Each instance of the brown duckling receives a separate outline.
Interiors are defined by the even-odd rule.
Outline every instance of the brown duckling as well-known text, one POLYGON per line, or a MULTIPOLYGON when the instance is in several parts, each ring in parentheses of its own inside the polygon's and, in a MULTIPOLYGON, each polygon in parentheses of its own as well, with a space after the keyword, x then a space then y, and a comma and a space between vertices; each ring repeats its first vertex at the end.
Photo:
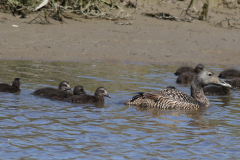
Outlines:
POLYGON ((180 74, 176 81, 176 83, 181 84, 191 84, 191 82, 192 82, 194 78, 197 74, 193 72, 185 72, 181 74, 180 74))
POLYGON ((95 95, 75 95, 69 98, 67 101, 74 103, 91 103, 104 102, 104 96, 111 98, 104 87, 100 87, 98 88, 97 88, 94 94, 95 95))
POLYGON ((206 86, 208 87, 204 87, 203 90, 205 95, 227 95, 231 93, 230 89, 226 87, 222 86, 206 86))
POLYGON ((3 83, 0 83, 0 92, 5 92, 14 93, 20 91, 21 91, 21 83, 20 78, 14 78, 14 82, 13 80, 12 85, 7 84, 3 83))
POLYGON ((227 70, 226 70, 222 72, 219 74, 219 78, 229 79, 234 78, 240 77, 240 71, 239 71, 235 69, 229 69, 227 70))
POLYGON ((68 97, 72 96, 72 93, 65 92, 68 90, 72 90, 71 89, 69 82, 65 81, 62 81, 59 85, 59 87, 57 88, 47 87, 39 89, 33 92, 33 95, 37 95, 48 98, 55 99, 63 99, 67 96, 68 97))
POLYGON ((230 84, 234 87, 236 88, 240 88, 240 78, 234 78, 230 80, 226 80, 226 82, 230 84))
POLYGON ((201 64, 198 64, 195 68, 189 67, 181 67, 178 69, 177 70, 174 74, 176 75, 180 75, 185 72, 191 72, 197 74, 201 72, 204 68, 205 67, 201 64))

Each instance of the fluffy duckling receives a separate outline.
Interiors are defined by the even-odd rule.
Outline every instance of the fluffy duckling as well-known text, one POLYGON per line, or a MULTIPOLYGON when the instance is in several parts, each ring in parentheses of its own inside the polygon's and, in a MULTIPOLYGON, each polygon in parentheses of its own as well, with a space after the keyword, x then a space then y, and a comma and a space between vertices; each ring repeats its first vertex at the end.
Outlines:
POLYGON ((39 89, 33 92, 33 95, 37 95, 48 98, 55 99, 64 99, 65 97, 69 98, 68 97, 72 96, 72 93, 65 92, 68 90, 72 90, 71 89, 69 82, 65 81, 62 81, 59 85, 58 90, 57 88, 47 87, 39 89))
POLYGON ((185 72, 191 72, 197 74, 201 72, 204 68, 205 67, 201 64, 198 64, 195 68, 189 67, 181 67, 178 69, 177 70, 174 74, 176 75, 180 75, 185 72))
POLYGON ((235 69, 229 69, 227 70, 226 70, 222 72, 219 74, 219 78, 229 79, 234 78, 240 77, 240 71, 239 71, 235 69))
POLYGON ((230 84, 234 87, 236 88, 240 88, 240 78, 234 78, 230 80, 225 81, 230 84))
POLYGON ((180 74, 176 81, 176 83, 181 84, 191 84, 191 82, 192 82, 194 78, 197 74, 193 72, 185 72, 181 74, 180 74))
POLYGON ((86 93, 83 87, 84 86, 78 85, 76 86, 75 86, 73 91, 73 95, 85 95, 86 93))
POLYGON ((230 89, 226 87, 222 86, 210 86, 208 87, 204 87, 203 90, 205 95, 227 95, 231 93, 230 89))
POLYGON ((3 83, 0 83, 0 92, 5 92, 14 93, 20 91, 21 91, 21 83, 20 78, 14 78, 14 82, 13 80, 12 85, 7 84, 3 83))
POLYGON ((97 88, 94 94, 95 95, 75 95, 69 98, 68 101, 74 103, 91 103, 104 102, 104 96, 111 98, 104 87, 100 87, 98 88, 97 88))

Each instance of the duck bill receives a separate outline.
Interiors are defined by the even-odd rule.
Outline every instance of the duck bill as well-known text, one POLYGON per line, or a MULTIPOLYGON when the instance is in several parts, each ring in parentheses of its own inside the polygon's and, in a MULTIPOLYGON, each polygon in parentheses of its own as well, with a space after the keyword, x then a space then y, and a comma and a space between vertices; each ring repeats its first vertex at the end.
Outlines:
POLYGON ((109 95, 109 94, 107 94, 103 96, 110 98, 112 97, 109 95))
POLYGON ((220 78, 215 77, 217 78, 219 82, 215 84, 217 85, 229 88, 233 88, 232 85, 229 84, 224 81, 219 79, 220 78))

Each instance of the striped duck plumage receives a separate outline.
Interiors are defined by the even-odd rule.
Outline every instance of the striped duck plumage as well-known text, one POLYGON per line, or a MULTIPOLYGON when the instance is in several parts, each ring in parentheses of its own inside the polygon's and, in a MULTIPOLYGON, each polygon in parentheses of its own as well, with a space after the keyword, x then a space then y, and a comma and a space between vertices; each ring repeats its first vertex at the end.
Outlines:
POLYGON ((88 94, 82 95, 75 95, 69 98, 67 101, 74 103, 91 103, 104 102, 104 96, 111 98, 104 87, 101 87, 97 88, 94 94, 95 95, 86 95, 88 94))
POLYGON ((5 92, 14 93, 20 91, 21 91, 21 83, 20 78, 14 78, 14 81, 12 83, 12 85, 11 85, 4 83, 0 83, 0 92, 5 92))
POLYGON ((196 109, 202 107, 209 107, 210 105, 209 101, 208 100, 205 96, 203 90, 204 87, 210 84, 211 84, 228 87, 231 88, 231 85, 221 80, 211 72, 204 70, 198 74, 194 79, 191 84, 191 95, 189 95, 177 89, 175 89, 169 88, 157 91, 141 92, 137 95, 130 99, 129 101, 125 102, 125 104, 130 105, 142 106, 147 107, 153 107, 161 109, 196 109))

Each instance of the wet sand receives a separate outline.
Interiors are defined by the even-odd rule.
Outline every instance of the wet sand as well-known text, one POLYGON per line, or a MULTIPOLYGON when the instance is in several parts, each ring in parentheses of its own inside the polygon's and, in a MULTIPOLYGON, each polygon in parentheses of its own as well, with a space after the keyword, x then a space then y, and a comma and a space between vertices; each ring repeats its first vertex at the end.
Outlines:
POLYGON ((4 13, 0 13, 0 60, 26 60, 49 61, 119 61, 140 62, 166 64, 181 64, 185 63, 192 64, 200 63, 207 64, 222 64, 228 66, 238 66, 240 58, 240 44, 239 29, 234 29, 218 28, 211 25, 207 22, 195 20, 192 23, 161 20, 136 14, 133 17, 133 21, 132 25, 117 25, 114 21, 99 19, 81 19, 81 22, 72 20, 65 19, 65 23, 60 23, 52 19, 50 25, 35 24, 37 23, 27 24, 38 14, 32 14, 27 18, 23 19, 4 13), (11 26, 16 24, 18 27, 11 26))

